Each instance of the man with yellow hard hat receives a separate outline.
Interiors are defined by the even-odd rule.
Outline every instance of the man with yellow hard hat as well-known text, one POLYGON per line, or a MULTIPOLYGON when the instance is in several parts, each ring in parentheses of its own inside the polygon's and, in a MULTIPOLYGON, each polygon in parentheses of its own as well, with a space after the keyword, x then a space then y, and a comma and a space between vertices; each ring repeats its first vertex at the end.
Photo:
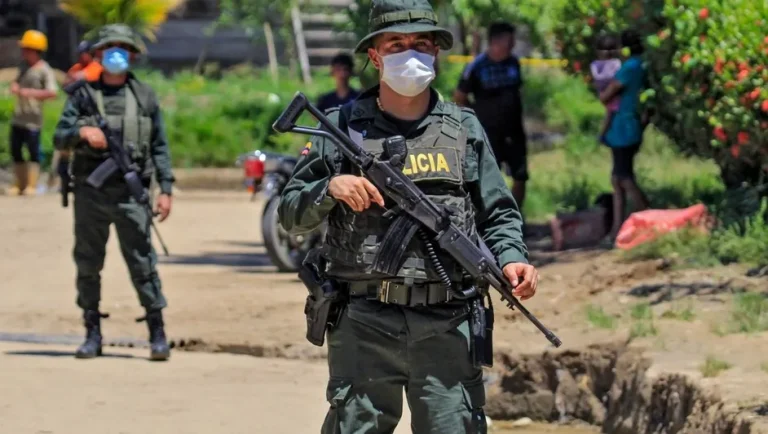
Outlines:
POLYGON ((47 51, 48 45, 47 37, 41 32, 34 30, 29 30, 23 34, 19 44, 23 61, 19 69, 19 74, 12 84, 10 91, 17 96, 17 102, 12 119, 12 125, 10 135, 10 145, 12 157, 14 163, 15 183, 7 192, 11 195, 28 195, 35 194, 39 175, 40 153, 40 135, 42 124, 42 102, 57 97, 58 86, 52 68, 42 58, 43 53, 47 51), (29 153, 29 163, 25 162, 22 150, 25 144, 29 153))

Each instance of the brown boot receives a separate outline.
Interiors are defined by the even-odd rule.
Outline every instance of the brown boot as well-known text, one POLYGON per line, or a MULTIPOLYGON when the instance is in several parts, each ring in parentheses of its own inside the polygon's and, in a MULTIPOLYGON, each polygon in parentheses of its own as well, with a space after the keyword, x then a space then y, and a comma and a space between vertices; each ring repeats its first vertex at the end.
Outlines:
POLYGON ((27 171, 25 163, 15 163, 14 166, 14 179, 15 177, 14 185, 8 188, 6 192, 8 196, 19 196, 23 191, 26 187, 27 171))
POLYGON ((39 163, 30 162, 27 166, 27 175, 28 175, 26 188, 24 190, 24 195, 32 196, 37 193, 37 187, 39 176, 40 171, 40 167, 39 163))

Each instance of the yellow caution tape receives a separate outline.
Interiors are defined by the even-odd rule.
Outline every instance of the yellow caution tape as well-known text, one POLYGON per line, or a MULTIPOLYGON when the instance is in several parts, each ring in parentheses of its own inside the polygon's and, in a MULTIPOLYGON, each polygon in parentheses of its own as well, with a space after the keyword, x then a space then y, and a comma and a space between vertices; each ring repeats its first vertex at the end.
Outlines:
MULTIPOLYGON (((564 59, 527 58, 521 58, 520 60, 521 64, 537 67, 565 67, 568 62, 564 59)), ((471 62, 474 58, 473 56, 457 55, 450 55, 446 57, 449 63, 463 63, 465 64, 471 62)))

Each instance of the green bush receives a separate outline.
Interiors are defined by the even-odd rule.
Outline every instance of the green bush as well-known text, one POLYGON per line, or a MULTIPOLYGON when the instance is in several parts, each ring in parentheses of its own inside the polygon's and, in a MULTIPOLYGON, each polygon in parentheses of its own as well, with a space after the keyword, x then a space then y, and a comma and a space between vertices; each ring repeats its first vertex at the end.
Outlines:
POLYGON ((675 6, 669 1, 664 3, 658 29, 646 39, 653 55, 648 57, 649 75, 653 89, 647 92, 648 104, 658 112, 654 121, 685 149, 692 153, 714 158, 727 172, 727 180, 731 185, 743 181, 754 183, 759 181, 761 166, 768 162, 768 93, 765 89, 768 73, 764 65, 768 64, 768 3, 745 0, 734 0, 727 2, 686 0, 675 6))
POLYGON ((744 182, 755 184, 762 182, 761 174, 768 162, 768 92, 765 85, 768 80, 768 35, 765 30, 768 23, 768 3, 745 0, 720 1, 716 0, 650 0, 643 2, 632 0, 576 0, 567 4, 562 11, 561 24, 556 31, 564 57, 569 60, 569 70, 588 80, 588 65, 594 58, 594 38, 602 32, 618 32, 632 26, 646 36, 646 64, 648 68, 650 88, 640 98, 654 112, 653 123, 687 153, 714 159, 724 170, 724 179, 730 188, 744 182))
POLYGON ((626 29, 633 23, 636 23, 644 17, 643 2, 639 0, 573 0, 565 3, 561 9, 559 19, 554 31, 562 57, 568 60, 567 70, 580 76, 587 82, 591 79, 589 72, 589 66, 592 61, 596 60, 595 43, 598 36, 604 33, 617 34, 626 29))
MULTIPOLYGON (((270 127, 299 88, 313 100, 321 93, 333 89, 333 85, 328 75, 317 75, 312 86, 305 86, 286 71, 281 71, 279 82, 274 83, 266 71, 242 68, 221 72, 221 78, 215 79, 181 71, 170 79, 157 72, 137 71, 140 78, 151 85, 160 99, 174 165, 181 167, 231 167, 238 155, 256 148, 281 152, 293 152, 305 142, 304 138, 292 134, 276 135, 270 127)), ((8 150, 8 131, 15 101, 5 87, 0 92, 0 166, 8 165, 10 157, 8 150)), ((52 136, 64 103, 64 95, 46 103, 42 142, 46 162, 50 162, 52 151, 52 136)), ((305 117, 304 122, 314 124, 313 120, 305 117)))

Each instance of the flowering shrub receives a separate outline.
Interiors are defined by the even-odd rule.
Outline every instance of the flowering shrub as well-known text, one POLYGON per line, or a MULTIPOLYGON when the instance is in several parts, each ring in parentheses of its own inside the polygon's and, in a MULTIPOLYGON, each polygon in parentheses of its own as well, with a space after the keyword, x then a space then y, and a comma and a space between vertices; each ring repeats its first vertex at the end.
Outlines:
POLYGON ((646 0, 642 9, 638 9, 638 4, 629 0, 607 2, 598 0, 576 0, 564 8, 562 23, 557 33, 572 72, 585 74, 589 71, 584 66, 594 59, 593 40, 601 31, 618 31, 632 26, 646 36, 646 63, 648 68, 650 88, 643 93, 641 101, 654 112, 653 123, 673 140, 686 152, 712 158, 721 166, 727 185, 746 181, 754 184, 761 181, 761 172, 768 170, 768 44, 768 2, 747 0, 646 0))

